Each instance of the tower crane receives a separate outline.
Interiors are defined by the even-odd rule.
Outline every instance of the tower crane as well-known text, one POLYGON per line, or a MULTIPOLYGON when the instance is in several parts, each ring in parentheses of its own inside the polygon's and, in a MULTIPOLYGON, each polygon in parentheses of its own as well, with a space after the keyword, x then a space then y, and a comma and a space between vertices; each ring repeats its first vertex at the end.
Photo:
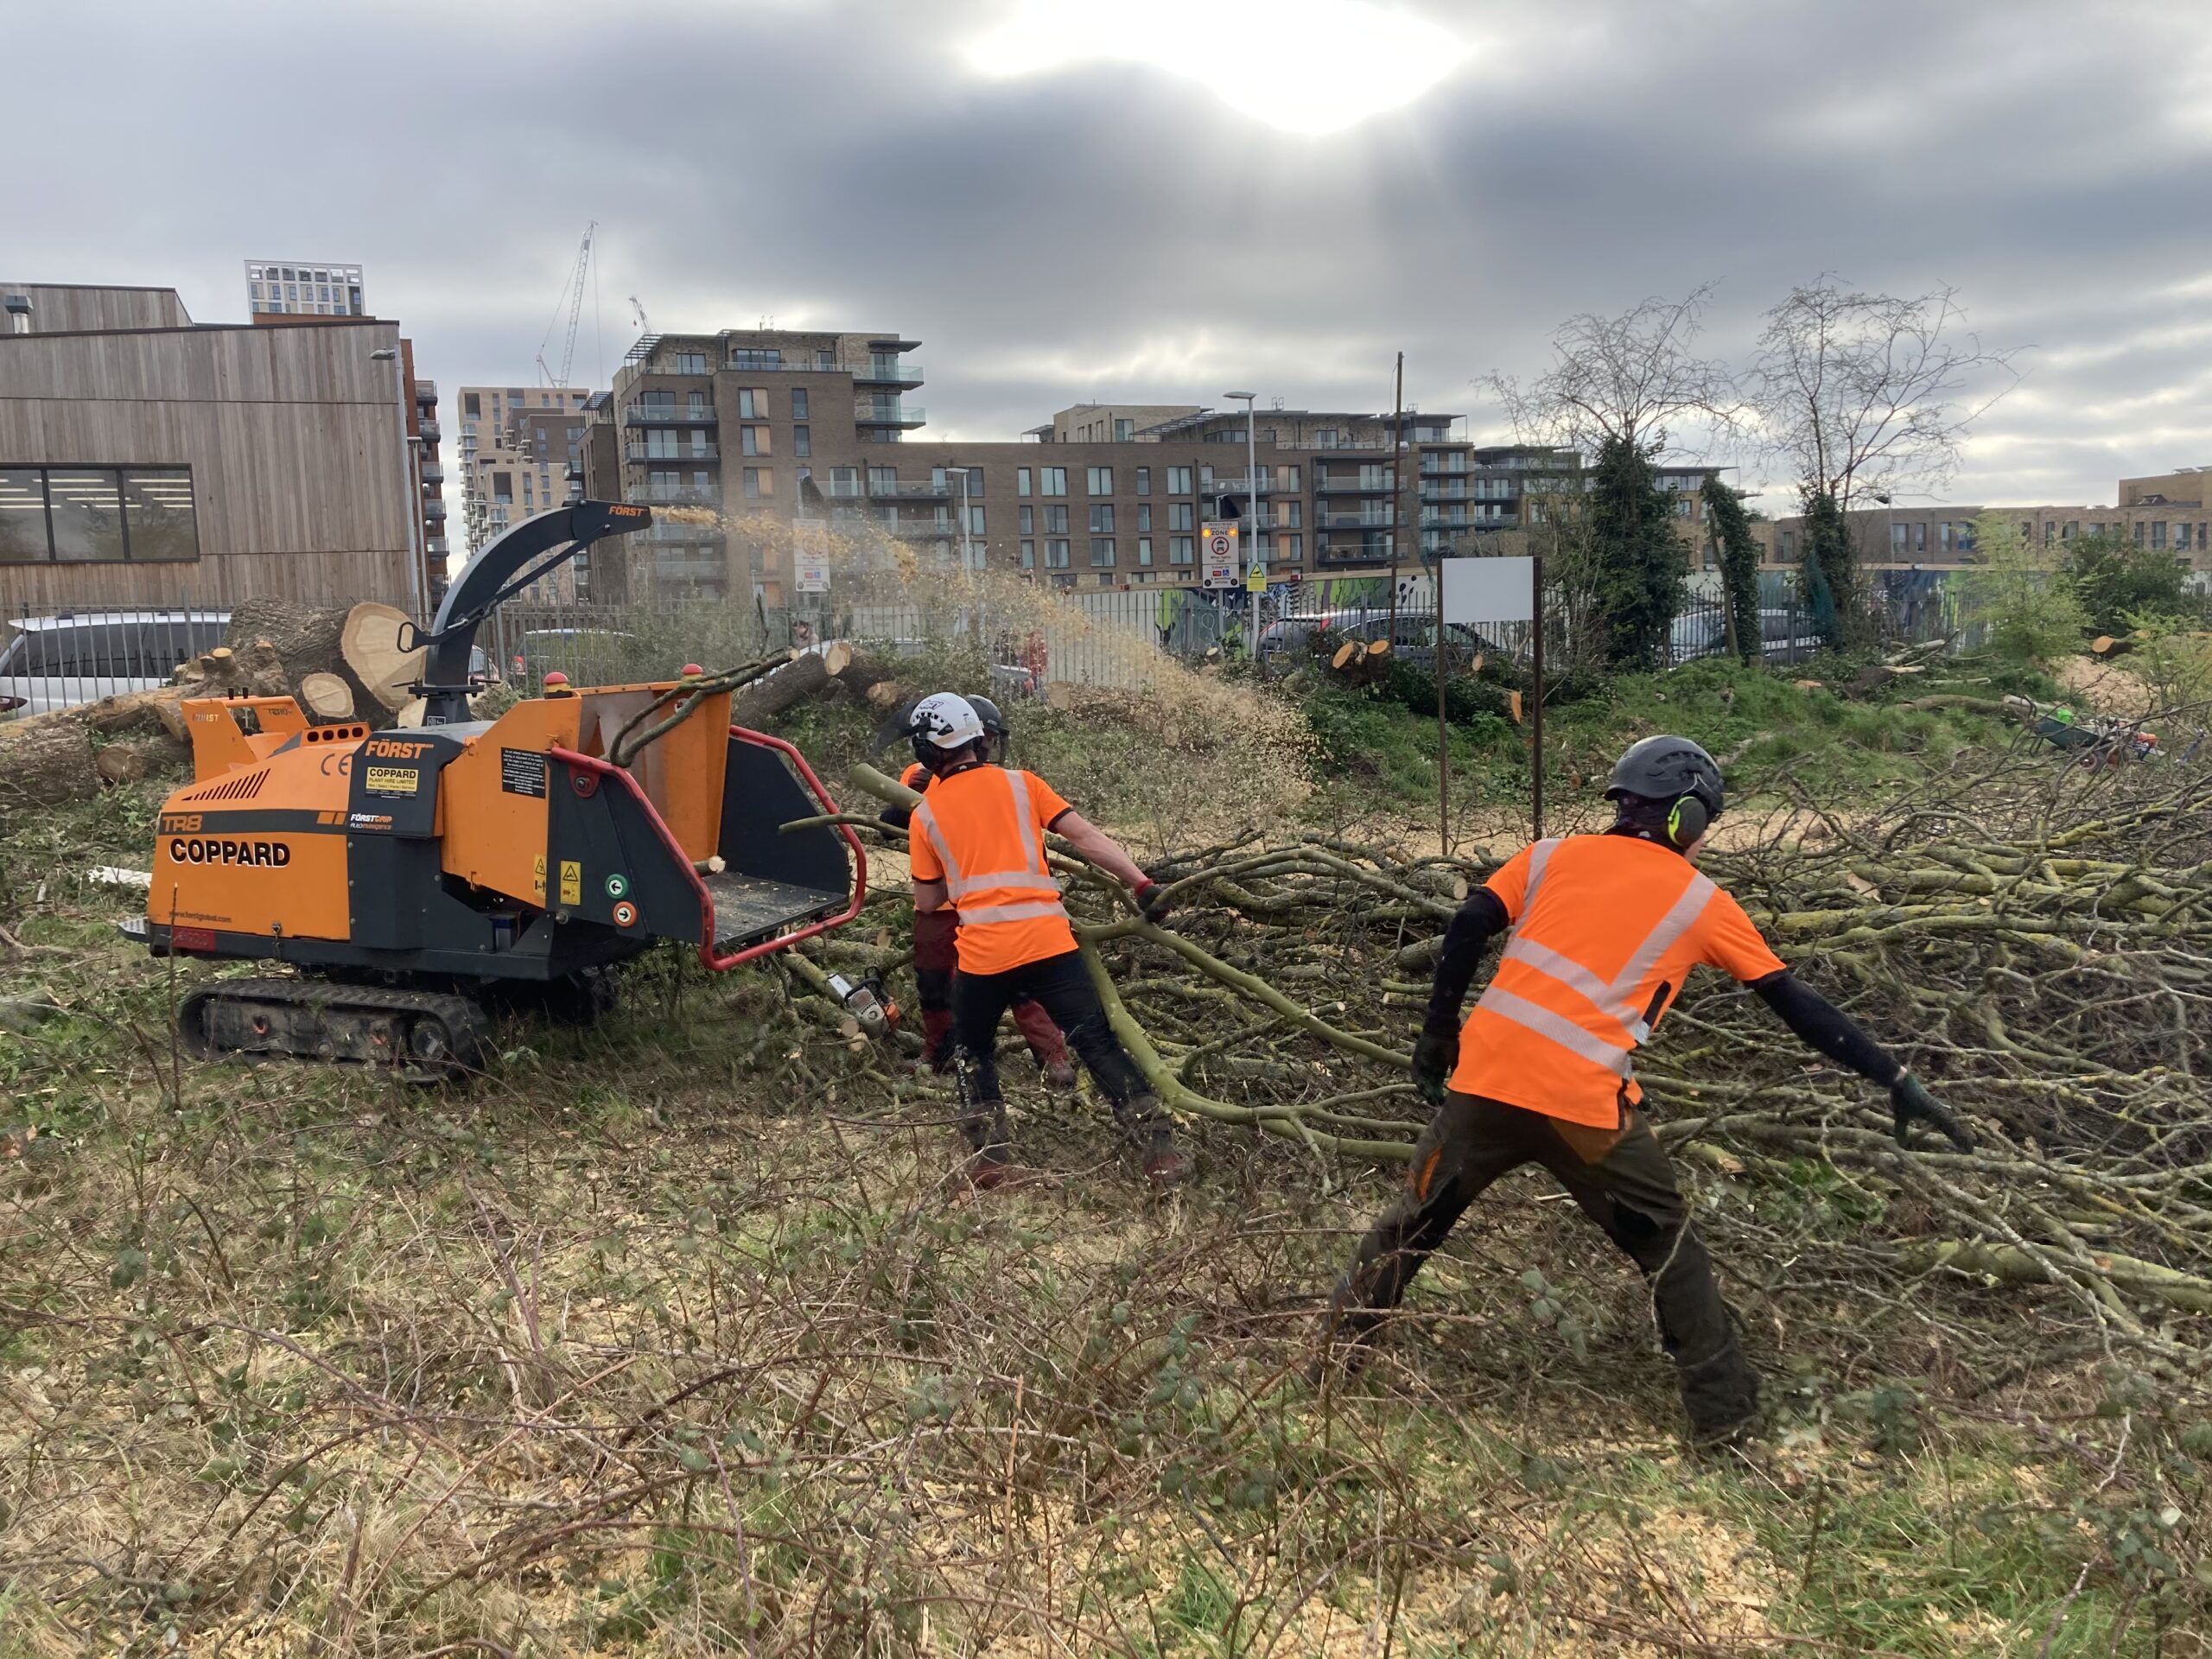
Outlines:
POLYGON ((591 221, 583 235, 575 267, 563 290, 536 359, 542 385, 568 386, 580 316, 581 303, 586 285, 596 222, 591 221), (561 302, 566 301, 568 308, 566 330, 557 375, 548 366, 545 353, 561 321, 561 302))

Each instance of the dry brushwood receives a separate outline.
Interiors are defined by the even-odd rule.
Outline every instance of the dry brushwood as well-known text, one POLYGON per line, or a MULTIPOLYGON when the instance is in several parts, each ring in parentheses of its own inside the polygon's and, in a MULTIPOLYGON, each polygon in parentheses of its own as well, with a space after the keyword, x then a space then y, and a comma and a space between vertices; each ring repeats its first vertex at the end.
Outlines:
MULTIPOLYGON (((2083 773, 2029 741, 1999 763, 1938 780, 1857 817, 1797 814, 1766 837, 1705 861, 1794 965, 1913 1066, 1982 1136, 1979 1151, 1896 1145, 1881 1092, 1799 1047, 1751 995, 1706 976, 1693 983, 1639 1068, 1668 1142, 1754 1183, 1788 1185, 1789 1170, 1823 1164, 1879 1198, 1859 1247, 1871 1272, 2046 1287, 2094 1328, 2095 1340, 2180 1375, 2211 1355, 2212 1261, 2212 1115, 2201 1080, 2212 1071, 2212 963, 2200 944, 2212 899, 2212 772, 2168 765, 2083 773)), ((1179 1112, 1282 1136, 1319 1154, 1402 1160, 1424 1116, 1404 1074, 1441 927, 1488 865, 1310 839, 1222 849, 1154 867, 1179 908, 1168 926, 1147 925, 1103 878, 1068 863, 1078 939, 1117 1032, 1157 1090, 1179 1112)), ((858 766, 852 780, 885 800, 912 798, 880 773, 858 766)))

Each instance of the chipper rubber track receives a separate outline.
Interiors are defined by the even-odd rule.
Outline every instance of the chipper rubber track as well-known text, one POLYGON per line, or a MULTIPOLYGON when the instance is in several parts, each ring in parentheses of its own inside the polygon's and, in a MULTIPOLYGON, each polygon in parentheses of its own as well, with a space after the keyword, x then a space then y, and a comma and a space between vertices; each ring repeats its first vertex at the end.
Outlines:
POLYGON ((475 1001, 458 995, 365 987, 287 977, 256 977, 220 981, 190 994, 179 1009, 179 1033, 188 1051, 200 1059, 226 1055, 284 1057, 392 1067, 409 1082, 438 1083, 459 1080, 482 1070, 493 1053, 489 1022, 475 1001))

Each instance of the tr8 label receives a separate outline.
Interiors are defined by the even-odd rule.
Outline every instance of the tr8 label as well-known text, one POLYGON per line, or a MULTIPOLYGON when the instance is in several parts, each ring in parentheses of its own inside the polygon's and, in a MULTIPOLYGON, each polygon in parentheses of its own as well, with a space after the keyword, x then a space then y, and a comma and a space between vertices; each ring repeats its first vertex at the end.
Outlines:
POLYGON ((173 862, 181 863, 266 868, 284 868, 291 861, 291 849, 284 842, 266 840, 237 840, 194 837, 172 839, 168 851, 173 862))

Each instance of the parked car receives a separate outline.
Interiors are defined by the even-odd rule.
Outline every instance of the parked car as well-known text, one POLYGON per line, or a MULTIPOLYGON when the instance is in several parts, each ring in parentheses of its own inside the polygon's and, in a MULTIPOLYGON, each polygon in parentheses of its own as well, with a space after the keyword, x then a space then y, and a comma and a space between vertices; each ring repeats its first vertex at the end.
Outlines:
MULTIPOLYGON (((546 673, 558 670, 578 685, 619 683, 646 675, 646 668, 640 659, 645 646, 635 635, 619 630, 584 628, 552 628, 524 632, 512 662, 512 673, 524 696, 537 691, 546 673)), ((472 658, 472 677, 476 667, 472 658)))
POLYGON ((1313 635, 1338 632, 1388 614, 1371 608, 1349 608, 1281 617, 1261 630, 1258 649, 1263 659, 1285 652, 1304 652, 1313 635))
MULTIPOLYGON (((1761 653, 1766 662, 1797 662, 1818 651, 1823 644, 1805 612, 1789 607, 1768 607, 1761 609, 1761 653)), ((1670 660, 1675 665, 1726 652, 1726 621, 1719 610, 1714 607, 1677 615, 1670 631, 1670 660)))
POLYGON ((113 695, 152 689, 168 683, 178 663, 223 643, 229 622, 228 611, 146 610, 77 613, 10 620, 13 634, 0 653, 0 714, 35 714, 76 706, 113 695))

